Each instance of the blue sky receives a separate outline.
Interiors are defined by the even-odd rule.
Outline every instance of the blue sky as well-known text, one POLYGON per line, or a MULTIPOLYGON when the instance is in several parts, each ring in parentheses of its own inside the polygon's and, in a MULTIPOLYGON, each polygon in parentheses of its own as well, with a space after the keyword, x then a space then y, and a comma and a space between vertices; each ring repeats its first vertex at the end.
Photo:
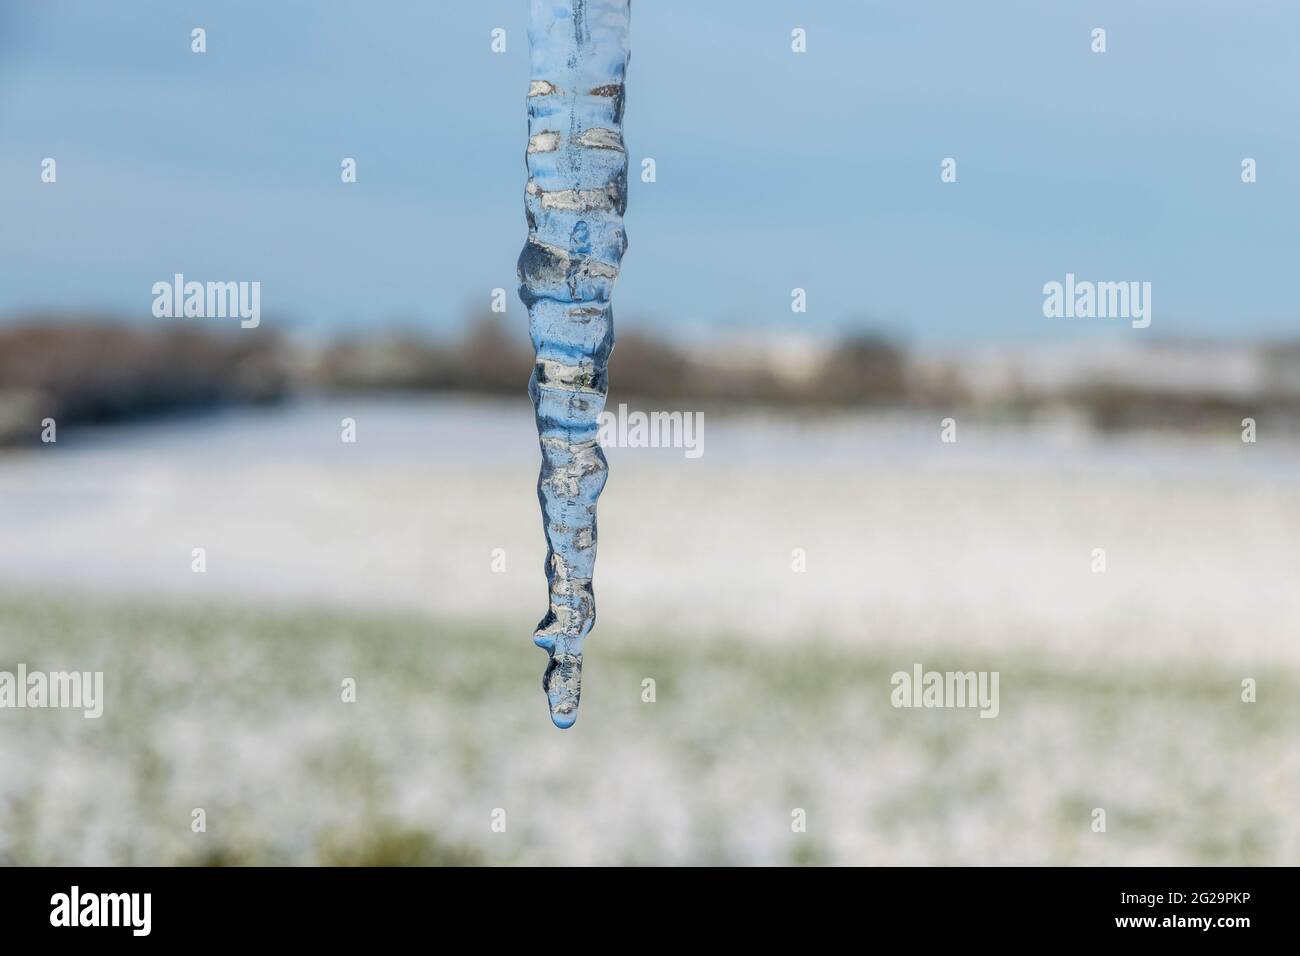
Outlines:
MULTIPOLYGON (((1264 2, 772 2, 768 0, 636 0, 625 133, 634 172, 647 155, 657 161, 657 183, 631 182, 627 222, 630 244, 614 302, 619 324, 704 328, 834 331, 853 325, 885 329, 918 344, 1041 341, 1151 334, 1229 339, 1286 335, 1300 330, 1300 306, 1290 281, 1300 259, 1300 4, 1264 2), (1121 321, 1044 319, 1041 286, 1069 272, 1086 279, 1152 281, 1153 327, 1140 334, 1121 321), (808 53, 790 53, 790 29, 807 29, 808 53), (958 183, 939 182, 942 158, 957 158, 958 183), (1258 160, 1259 183, 1241 184, 1240 161, 1258 160), (792 287, 807 289, 808 314, 790 312, 792 287), (1089 32, 1105 27, 1109 51, 1092 54, 1089 32)), ((448 328, 502 285, 511 291, 509 319, 522 323, 513 266, 522 242, 527 53, 525 0, 337 2, 23 0, 0 7, 0 314, 31 308, 95 308, 148 318, 152 283, 182 271, 189 279, 261 280, 265 319, 312 329, 397 320, 448 328), (358 159, 359 183, 339 182, 341 157, 358 159), (207 29, 208 53, 190 53, 191 27, 207 29), (38 180, 44 156, 57 158, 58 184, 38 180), (489 51, 492 28, 507 30, 507 53, 489 51)))

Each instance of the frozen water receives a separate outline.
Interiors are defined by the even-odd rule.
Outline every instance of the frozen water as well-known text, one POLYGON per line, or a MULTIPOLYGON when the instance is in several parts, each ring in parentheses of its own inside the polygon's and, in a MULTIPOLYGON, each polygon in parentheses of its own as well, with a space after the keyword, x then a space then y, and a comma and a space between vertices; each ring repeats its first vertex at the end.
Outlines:
POLYGON ((530 31, 531 79, 528 96, 529 130, 525 200, 528 237, 519 259, 520 295, 527 308, 536 361, 530 384, 542 455, 538 489, 548 550, 545 567, 550 603, 533 641, 550 655, 543 681, 553 722, 562 729, 575 723, 580 698, 583 645, 596 619, 592 582, 597 540, 596 502, 606 480, 607 462, 597 442, 597 423, 607 392, 607 361, 613 345, 611 293, 626 246, 622 217, 626 204, 627 159, 622 140, 625 72, 629 57, 628 31, 631 0, 531 0, 530 31))

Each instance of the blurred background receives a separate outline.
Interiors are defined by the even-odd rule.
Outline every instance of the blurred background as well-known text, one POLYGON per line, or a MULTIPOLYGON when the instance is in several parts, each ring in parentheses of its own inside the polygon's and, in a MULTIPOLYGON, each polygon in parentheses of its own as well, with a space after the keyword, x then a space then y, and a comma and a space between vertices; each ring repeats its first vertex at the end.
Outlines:
POLYGON ((444 863, 1293 864, 1300 862, 1300 558, 1300 327, 1291 275, 1300 249, 1300 146, 1291 101, 1299 11, 1284 3, 1044 3, 640 2, 634 6, 625 135, 632 173, 608 407, 705 413, 702 457, 671 448, 611 448, 581 720, 562 734, 548 722, 531 628, 546 607, 535 432, 525 388, 532 358, 513 265, 524 240, 526 2, 79 2, 48 0, 0 7, 0 670, 103 670, 105 712, 0 710, 0 864, 444 863), (1000 672, 1000 715, 890 707, 891 673, 925 669, 1000 672), (1044 318, 1042 286, 1069 273, 1091 280, 1152 282, 1152 322, 1044 318), (179 273, 194 281, 260 281, 262 320, 155 318, 151 287, 179 273), (1107 29, 1107 52, 1090 52, 1092 28, 1107 29), (207 53, 190 52, 193 28, 206 29, 207 53), (807 31, 807 53, 791 53, 793 28, 807 31))

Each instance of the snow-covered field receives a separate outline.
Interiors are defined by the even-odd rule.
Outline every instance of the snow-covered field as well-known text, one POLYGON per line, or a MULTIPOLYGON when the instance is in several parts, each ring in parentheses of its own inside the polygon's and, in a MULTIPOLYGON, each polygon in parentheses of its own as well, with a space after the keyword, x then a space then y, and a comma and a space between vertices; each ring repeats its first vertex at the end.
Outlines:
POLYGON ((531 409, 519 403, 339 402, 61 437, 58 444, 0 456, 0 668, 103 669, 107 701, 99 722, 69 712, 0 710, 0 862, 344 861, 711 862, 1300 862, 1300 588, 1300 451, 1293 446, 1139 436, 1104 443, 1066 426, 1026 431, 959 422, 957 444, 941 444, 937 416, 825 421, 706 417, 703 457, 689 461, 680 449, 614 449, 601 509, 597 628, 589 644, 582 719, 566 734, 550 727, 539 685, 545 657, 529 640, 545 596, 531 409), (893 709, 889 675, 919 663, 927 669, 1000 672, 1000 715, 983 721, 973 711, 893 709), (358 679, 358 703, 339 701, 340 680, 358 679), (190 832, 192 808, 208 810, 208 833, 190 832), (341 419, 357 421, 357 443, 340 442, 341 419), (506 834, 489 829, 494 808, 508 811, 506 834), (807 833, 791 833, 793 809, 807 810, 807 833), (1258 702, 1241 702, 1242 679, 1257 681, 1258 702), (192 548, 206 549, 206 574, 192 573, 192 548), (1094 807, 1108 811, 1107 832, 1092 832, 1094 807), (656 680, 656 702, 642 702, 644 679, 656 680), (1105 549, 1106 573, 1093 573, 1095 548, 1105 549))

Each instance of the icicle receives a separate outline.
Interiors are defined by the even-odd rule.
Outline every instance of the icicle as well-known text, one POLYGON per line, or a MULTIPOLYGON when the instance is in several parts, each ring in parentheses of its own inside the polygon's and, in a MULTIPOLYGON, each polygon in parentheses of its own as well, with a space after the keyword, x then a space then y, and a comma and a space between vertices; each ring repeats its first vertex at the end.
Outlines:
POLYGON ((520 295, 527 308, 536 361, 528 389, 534 404, 542 455, 538 489, 548 547, 545 570, 549 587, 549 607, 533 639, 551 655, 543 680, 553 723, 564 729, 575 723, 580 697, 583 644, 596 619, 592 583, 597 538, 596 502, 606 480, 607 462, 597 440, 597 421, 605 403, 607 359, 614 344, 610 295, 627 244, 622 219, 626 204, 627 159, 622 140, 623 80, 629 57, 628 33, 631 0, 531 0, 529 37, 532 75, 528 96, 529 134, 526 161, 529 176, 524 198, 529 235, 519 259, 520 295))

